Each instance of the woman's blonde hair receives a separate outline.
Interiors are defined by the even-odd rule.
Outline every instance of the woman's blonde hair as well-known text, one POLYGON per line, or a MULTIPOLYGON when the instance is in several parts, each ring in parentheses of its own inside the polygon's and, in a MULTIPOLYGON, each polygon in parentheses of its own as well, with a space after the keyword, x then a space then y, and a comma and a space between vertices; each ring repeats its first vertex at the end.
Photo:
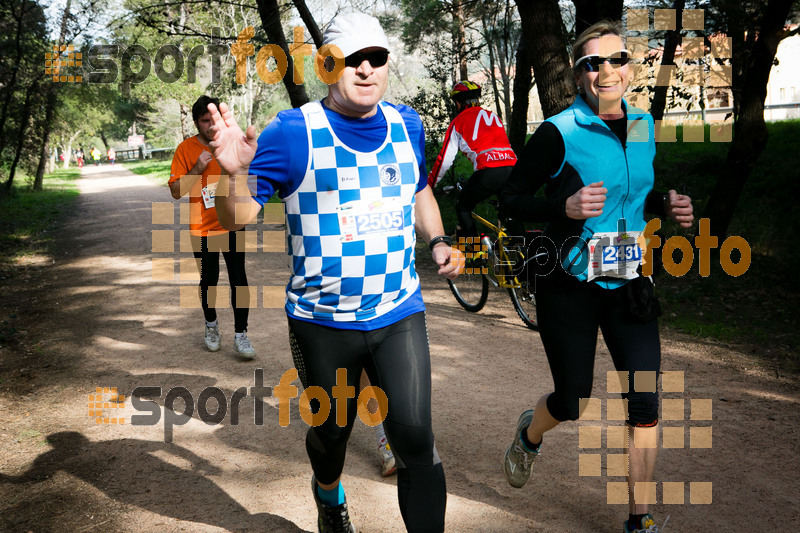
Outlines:
POLYGON ((625 40, 624 33, 621 21, 614 21, 606 19, 594 24, 585 30, 577 37, 572 46, 572 67, 573 71, 577 71, 576 61, 584 55, 584 49, 585 44, 592 39, 599 38, 604 35, 612 34, 621 38, 624 48, 625 44, 625 40))

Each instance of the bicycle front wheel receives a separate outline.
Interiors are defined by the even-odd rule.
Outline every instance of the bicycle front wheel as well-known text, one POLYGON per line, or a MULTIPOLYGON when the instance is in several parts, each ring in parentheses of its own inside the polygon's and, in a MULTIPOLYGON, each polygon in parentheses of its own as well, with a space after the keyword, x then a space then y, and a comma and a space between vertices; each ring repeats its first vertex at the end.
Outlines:
POLYGON ((485 275, 481 274, 462 274, 454 280, 447 280, 451 291, 458 302, 464 309, 470 312, 478 312, 483 308, 488 298, 489 284, 485 275))
POLYGON ((525 325, 531 330, 538 331, 535 296, 529 284, 525 283, 517 288, 509 288, 508 291, 515 309, 525 325))

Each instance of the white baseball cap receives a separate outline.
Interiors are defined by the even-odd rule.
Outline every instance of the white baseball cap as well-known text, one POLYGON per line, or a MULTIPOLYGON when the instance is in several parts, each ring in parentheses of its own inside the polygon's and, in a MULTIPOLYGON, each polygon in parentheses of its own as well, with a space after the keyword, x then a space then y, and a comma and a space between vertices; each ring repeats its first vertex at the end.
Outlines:
POLYGON ((355 12, 338 15, 332 20, 323 35, 323 45, 331 44, 339 47, 345 57, 365 48, 378 47, 389 50, 388 40, 379 22, 375 17, 362 13, 355 12))

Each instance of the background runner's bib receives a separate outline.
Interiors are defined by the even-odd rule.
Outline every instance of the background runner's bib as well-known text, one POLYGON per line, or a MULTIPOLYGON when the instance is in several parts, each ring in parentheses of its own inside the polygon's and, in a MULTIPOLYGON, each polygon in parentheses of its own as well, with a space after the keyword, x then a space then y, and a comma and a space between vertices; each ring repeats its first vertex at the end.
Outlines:
POLYGON ((210 183, 201 190, 201 194, 204 205, 206 209, 215 208, 215 193, 218 183, 210 183))
POLYGON ((287 311, 292 316, 340 321, 368 320, 391 311, 413 294, 419 283, 414 267, 414 206, 419 176, 419 166, 401 115, 393 107, 380 103, 380 110, 388 122, 385 142, 374 152, 357 152, 344 145, 335 135, 319 101, 302 106, 309 145, 309 163, 303 181, 294 193, 284 198, 289 232, 289 252, 292 257, 292 276, 287 289, 287 311))

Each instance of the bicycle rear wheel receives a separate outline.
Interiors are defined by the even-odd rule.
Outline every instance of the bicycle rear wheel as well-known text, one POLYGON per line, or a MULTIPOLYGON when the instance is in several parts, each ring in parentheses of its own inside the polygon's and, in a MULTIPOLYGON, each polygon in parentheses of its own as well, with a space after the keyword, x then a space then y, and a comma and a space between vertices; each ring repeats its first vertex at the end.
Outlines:
POLYGON ((507 289, 515 309, 525 325, 531 330, 538 331, 535 296, 529 283, 523 283, 520 287, 507 289))
MULTIPOLYGON (((478 312, 483 308, 487 300, 489 291, 489 284, 485 274, 469 273, 463 273, 454 280, 447 280, 451 291, 458 302, 464 309, 470 312, 478 312)), ((471 267, 469 259, 467 267, 471 267)))

